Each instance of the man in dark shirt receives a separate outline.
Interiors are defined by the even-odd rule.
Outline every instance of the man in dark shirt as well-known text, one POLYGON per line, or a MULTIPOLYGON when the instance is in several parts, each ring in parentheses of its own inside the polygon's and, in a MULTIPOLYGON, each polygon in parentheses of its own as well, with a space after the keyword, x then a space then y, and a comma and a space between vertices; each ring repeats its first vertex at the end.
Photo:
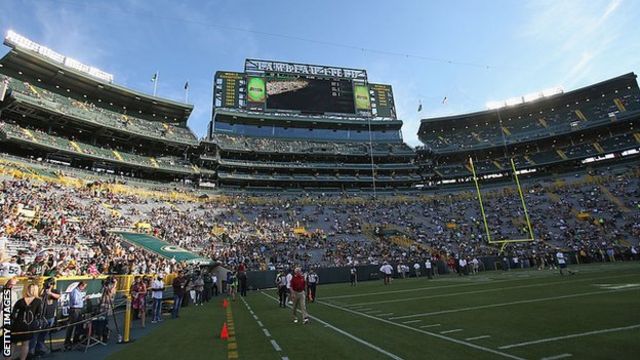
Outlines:
POLYGON ((186 290, 186 281, 183 275, 183 272, 179 272, 178 276, 174 279, 172 284, 173 288, 173 298, 174 302, 172 314, 172 318, 179 318, 179 310, 182 304, 183 297, 185 296, 186 290))
MULTIPOLYGON (((52 327, 54 324, 57 310, 58 300, 60 297, 60 293, 54 286, 55 281, 51 278, 45 281, 42 296, 44 303, 44 310, 43 315, 47 322, 47 327, 52 327)), ((37 356, 46 353, 45 339, 48 332, 41 332, 34 336, 35 340, 30 341, 30 353, 37 356)))

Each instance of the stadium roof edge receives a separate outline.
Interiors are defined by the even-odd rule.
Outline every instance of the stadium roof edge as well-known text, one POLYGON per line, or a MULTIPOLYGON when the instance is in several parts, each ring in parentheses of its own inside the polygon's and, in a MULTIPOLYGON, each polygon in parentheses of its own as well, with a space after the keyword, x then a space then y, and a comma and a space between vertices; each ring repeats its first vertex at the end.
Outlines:
POLYGON ((59 81, 61 75, 68 81, 67 86, 77 86, 78 91, 99 93, 99 97, 106 98, 111 98, 117 103, 135 108, 143 108, 150 112, 165 115, 170 118, 174 118, 181 122, 186 122, 194 107, 193 105, 151 95, 94 77, 46 58, 29 50, 14 46, 9 43, 4 43, 12 49, 0 59, 2 66, 22 71, 47 79, 59 81))
MULTIPOLYGON (((539 103, 549 99, 555 99, 560 97, 564 97, 568 98, 576 94, 587 90, 591 88, 610 85, 621 80, 634 80, 638 77, 634 72, 631 72, 612 78, 604 80, 594 84, 589 85, 556 95, 545 99, 541 99, 535 102, 539 103)), ((485 116, 490 116, 496 113, 496 109, 489 109, 469 113, 452 115, 448 116, 429 118, 421 119, 421 123, 419 131, 421 133, 423 125, 436 123, 444 121, 448 121, 485 116)), ((523 103, 507 108, 510 110, 527 107, 533 103, 523 103)))

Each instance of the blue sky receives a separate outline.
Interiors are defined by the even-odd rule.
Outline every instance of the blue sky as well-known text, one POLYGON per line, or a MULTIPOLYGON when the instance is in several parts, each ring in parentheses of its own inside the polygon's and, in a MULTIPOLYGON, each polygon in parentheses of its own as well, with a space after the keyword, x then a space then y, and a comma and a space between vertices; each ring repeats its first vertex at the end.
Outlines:
POLYGON ((300 1, 104 0, 0 0, 0 31, 11 29, 60 53, 114 74, 116 83, 152 93, 151 77, 157 69, 160 73, 158 96, 184 101, 183 84, 188 80, 190 84, 189 101, 196 106, 188 125, 201 137, 211 116, 212 78, 216 70, 242 71, 245 58, 250 57, 368 69, 369 81, 393 85, 399 117, 404 121, 403 136, 410 145, 419 144, 416 134, 420 118, 455 114, 483 110, 488 101, 505 99, 560 85, 569 90, 632 71, 640 72, 640 26, 632 21, 640 18, 640 0, 592 0, 578 1, 544 0, 341 1, 300 1), (416 112, 420 100, 424 106, 421 113, 416 112), (449 102, 441 104, 445 95, 449 102))

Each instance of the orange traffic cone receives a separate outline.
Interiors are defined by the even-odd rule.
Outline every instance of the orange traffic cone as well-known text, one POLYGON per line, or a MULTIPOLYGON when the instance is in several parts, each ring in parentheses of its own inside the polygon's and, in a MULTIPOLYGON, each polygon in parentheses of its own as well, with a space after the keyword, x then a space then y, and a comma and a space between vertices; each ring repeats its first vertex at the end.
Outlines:
POLYGON ((228 333, 228 328, 226 322, 223 325, 220 336, 220 339, 225 340, 227 340, 229 336, 228 333))
POLYGON ((227 308, 228 306, 228 300, 225 298, 223 301, 223 308, 227 308))

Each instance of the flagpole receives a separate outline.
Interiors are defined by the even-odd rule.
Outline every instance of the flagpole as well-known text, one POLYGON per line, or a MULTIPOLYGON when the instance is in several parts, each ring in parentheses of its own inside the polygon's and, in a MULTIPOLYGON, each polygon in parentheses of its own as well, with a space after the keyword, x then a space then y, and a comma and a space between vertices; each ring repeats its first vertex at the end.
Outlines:
POLYGON ((157 85, 159 78, 159 71, 157 71, 155 75, 154 84, 153 95, 155 98, 157 91, 157 85))
POLYGON ((188 103, 189 87, 189 85, 188 80, 185 86, 185 103, 188 103))

